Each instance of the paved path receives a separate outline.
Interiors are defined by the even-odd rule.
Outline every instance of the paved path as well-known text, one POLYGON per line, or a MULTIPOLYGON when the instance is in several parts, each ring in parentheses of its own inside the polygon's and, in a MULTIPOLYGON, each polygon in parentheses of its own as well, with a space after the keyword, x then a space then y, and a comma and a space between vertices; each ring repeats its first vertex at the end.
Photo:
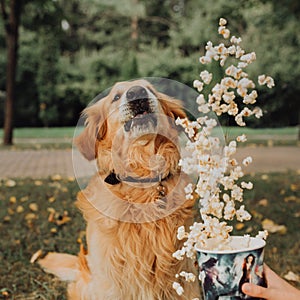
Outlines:
MULTIPOLYGON (((77 151, 73 153, 73 160, 72 157, 72 149, 68 150, 0 150, 0 178, 14 178, 21 177, 44 178, 52 175, 59 174, 66 177, 71 176, 82 177, 89 176, 96 172, 95 162, 87 162, 77 151), (75 172, 73 166, 73 162, 75 162, 75 172)), ((246 172, 266 172, 292 170, 300 170, 300 147, 247 147, 238 149, 237 157, 239 161, 248 156, 252 156, 254 162, 245 169, 246 172)))

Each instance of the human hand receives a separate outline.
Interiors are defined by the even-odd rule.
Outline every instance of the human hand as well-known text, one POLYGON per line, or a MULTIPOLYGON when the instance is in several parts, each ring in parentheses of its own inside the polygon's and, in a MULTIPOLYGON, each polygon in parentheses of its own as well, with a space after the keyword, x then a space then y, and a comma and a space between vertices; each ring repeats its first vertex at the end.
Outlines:
POLYGON ((279 276, 272 270, 266 265, 264 267, 265 276, 267 281, 268 287, 266 288, 249 283, 245 283, 242 287, 242 291, 247 295, 254 297, 261 298, 269 300, 300 300, 300 291, 291 285, 279 276))

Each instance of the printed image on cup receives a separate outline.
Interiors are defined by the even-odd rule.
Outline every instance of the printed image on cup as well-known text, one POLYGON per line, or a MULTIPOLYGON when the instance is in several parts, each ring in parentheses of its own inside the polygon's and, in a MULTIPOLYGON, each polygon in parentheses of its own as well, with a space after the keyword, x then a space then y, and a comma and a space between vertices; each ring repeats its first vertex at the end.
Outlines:
POLYGON ((204 300, 229 300, 252 299, 261 299, 259 298, 255 298, 245 295, 242 291, 242 285, 247 282, 262 286, 266 286, 263 270, 263 261, 265 241, 260 238, 255 238, 251 237, 248 247, 242 246, 244 237, 242 236, 233 236, 230 245, 235 250, 217 250, 197 249, 197 253, 199 269, 199 277, 201 281, 204 296, 204 300))

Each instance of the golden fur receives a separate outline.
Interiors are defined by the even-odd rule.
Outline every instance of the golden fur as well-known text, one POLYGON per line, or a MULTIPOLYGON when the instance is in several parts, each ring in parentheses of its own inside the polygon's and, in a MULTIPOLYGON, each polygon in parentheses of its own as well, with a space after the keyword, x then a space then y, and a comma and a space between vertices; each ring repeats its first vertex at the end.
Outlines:
POLYGON ((189 299, 199 296, 198 282, 183 284, 185 292, 180 298, 172 287, 176 274, 182 270, 195 271, 189 260, 178 261, 171 256, 181 246, 176 238, 177 228, 182 225, 190 225, 193 219, 193 201, 185 199, 184 188, 188 182, 179 169, 177 164, 180 157, 178 146, 178 132, 174 122, 177 117, 186 117, 179 101, 158 92, 145 80, 138 81, 117 83, 107 96, 85 110, 87 118, 85 129, 76 140, 77 147, 88 160, 97 159, 98 173, 93 177, 85 190, 79 192, 76 204, 82 212, 87 224, 87 254, 82 248, 78 256, 54 253, 49 254, 39 262, 45 270, 58 276, 63 280, 70 281, 68 288, 68 299, 95 300, 156 300, 189 299), (157 117, 156 128, 149 120, 149 126, 155 127, 155 132, 141 127, 138 118, 136 128, 146 131, 139 135, 133 135, 130 129, 127 133, 123 129, 126 112, 120 117, 120 101, 125 101, 124 96, 129 89, 136 86, 145 88, 154 100, 151 104, 157 117), (161 182, 130 182, 120 180, 118 184, 110 184, 103 181, 112 173, 118 174, 118 178, 153 178, 159 174, 163 178, 161 182), (162 187, 167 197, 160 197, 159 192, 162 187), (114 98, 116 94, 120 97, 114 98))

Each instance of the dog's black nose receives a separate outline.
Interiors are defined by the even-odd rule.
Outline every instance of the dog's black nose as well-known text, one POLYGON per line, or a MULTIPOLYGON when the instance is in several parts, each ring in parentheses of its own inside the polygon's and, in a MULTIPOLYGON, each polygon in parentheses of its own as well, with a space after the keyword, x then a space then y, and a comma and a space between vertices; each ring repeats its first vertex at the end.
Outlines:
POLYGON ((145 88, 141 86, 133 86, 127 91, 126 96, 128 100, 135 100, 147 98, 148 96, 147 92, 145 88))

